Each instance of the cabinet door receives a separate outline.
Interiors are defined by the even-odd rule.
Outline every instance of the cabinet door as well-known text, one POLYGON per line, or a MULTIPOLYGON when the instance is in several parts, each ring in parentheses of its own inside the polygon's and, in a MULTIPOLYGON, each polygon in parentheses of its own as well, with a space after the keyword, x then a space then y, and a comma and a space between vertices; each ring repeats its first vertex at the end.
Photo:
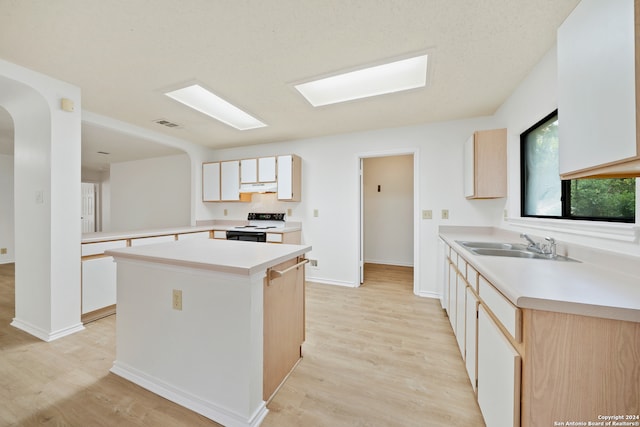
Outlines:
POLYGON ((507 163, 507 138, 506 129, 495 129, 475 132, 471 141, 467 141, 465 148, 465 197, 470 198, 485 199, 492 198, 501 198, 506 197, 507 183, 506 171, 507 163))
POLYGON ((256 183, 258 180, 257 172, 258 170, 258 159, 244 159, 240 161, 240 183, 256 183))
POLYGON ((482 304, 478 307, 477 377, 478 381, 477 390, 477 400, 487 426, 496 427, 520 427, 520 394, 521 360, 519 355, 486 312, 482 304))
POLYGON ((448 262, 447 258, 448 252, 448 245, 440 238, 438 239, 437 266, 437 282, 439 287, 438 291, 440 295, 441 306, 444 310, 447 308, 448 286, 448 262))
MULTIPOLYGON (((558 29, 558 109, 562 119, 559 128, 559 151, 560 173, 564 179, 590 175, 598 171, 582 171, 638 156, 640 143, 636 135, 636 87, 638 83, 636 65, 636 36, 634 32, 634 0, 603 1, 599 0, 582 0, 558 29)), ((639 176, 639 168, 633 176, 639 176)))
POLYGON ((276 182, 276 157, 265 157, 258 159, 258 182, 276 182))
POLYGON ((472 198, 475 194, 475 153, 474 134, 466 142, 464 148, 464 194, 466 198, 472 198))
POLYGON ((116 265, 112 257, 105 257, 95 258, 82 261, 82 314, 84 314, 116 304, 116 265))
POLYGON ((297 156, 291 155, 277 156, 277 196, 278 200, 289 201, 301 201, 301 159, 297 156))
POLYGON ((464 278, 458 274, 457 281, 456 304, 456 329, 455 329, 458 346, 462 355, 463 359, 465 359, 465 320, 466 312, 465 308, 466 296, 466 282, 464 278))
POLYGON ((239 184, 240 176, 240 161, 226 161, 221 163, 221 200, 226 201, 236 201, 240 200, 239 184))
POLYGON ((213 163, 203 163, 202 168, 202 196, 203 202, 216 201, 220 201, 220 162, 215 162, 213 163))
POLYGON ((465 339, 465 362, 467 370, 474 392, 476 389, 477 352, 477 320, 478 300, 470 287, 466 287, 466 294, 465 339))
POLYGON ((458 277, 457 272, 453 264, 449 264, 449 284, 448 307, 448 314, 450 323, 455 333, 456 331, 457 312, 456 311, 457 306, 456 303, 457 281, 458 277))

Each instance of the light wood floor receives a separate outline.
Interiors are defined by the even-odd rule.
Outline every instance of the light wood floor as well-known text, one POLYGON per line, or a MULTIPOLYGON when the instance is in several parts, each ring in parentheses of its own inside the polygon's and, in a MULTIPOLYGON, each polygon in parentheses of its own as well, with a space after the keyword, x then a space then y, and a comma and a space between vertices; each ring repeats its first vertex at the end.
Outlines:
MULTIPOLYGON (((412 295, 412 268, 366 265, 364 285, 357 289, 307 283, 307 339, 303 347, 304 358, 271 402, 263 427, 361 426, 473 426, 484 425, 450 327, 437 301, 412 295)), ((213 426, 217 424, 108 372, 115 357, 115 315, 86 325, 86 330, 49 343, 43 342, 9 325, 14 315, 13 264, 0 265, 0 426, 213 426)))

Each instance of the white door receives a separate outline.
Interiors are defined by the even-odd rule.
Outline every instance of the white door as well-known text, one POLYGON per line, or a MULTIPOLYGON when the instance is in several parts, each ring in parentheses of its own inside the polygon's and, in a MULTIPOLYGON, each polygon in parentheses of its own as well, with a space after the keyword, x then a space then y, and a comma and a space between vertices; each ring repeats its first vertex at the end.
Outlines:
POLYGON ((95 184, 91 183, 82 183, 81 187, 82 197, 82 211, 81 213, 82 231, 84 233, 96 232, 95 203, 95 184))

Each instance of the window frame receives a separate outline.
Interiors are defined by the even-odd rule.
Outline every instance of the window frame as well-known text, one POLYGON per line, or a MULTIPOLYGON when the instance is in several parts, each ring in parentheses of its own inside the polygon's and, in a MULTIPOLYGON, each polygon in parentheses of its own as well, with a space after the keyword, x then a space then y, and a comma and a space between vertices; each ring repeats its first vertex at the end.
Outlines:
MULTIPOLYGON (((520 216, 523 218, 532 218, 562 220, 587 221, 626 223, 632 224, 636 223, 637 211, 633 217, 595 217, 571 215, 571 180, 561 180, 561 215, 537 215, 525 214, 526 198, 526 149, 525 151, 526 137, 535 130, 555 116, 559 119, 558 109, 556 109, 538 121, 520 134, 520 216)), ((636 198, 639 196, 636 191, 636 198)))

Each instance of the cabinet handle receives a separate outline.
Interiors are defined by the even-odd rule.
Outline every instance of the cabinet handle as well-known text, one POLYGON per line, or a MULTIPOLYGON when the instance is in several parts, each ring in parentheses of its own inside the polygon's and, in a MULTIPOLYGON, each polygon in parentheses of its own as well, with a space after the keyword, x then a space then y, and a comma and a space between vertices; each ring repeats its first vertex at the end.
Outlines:
POLYGON ((281 271, 277 270, 268 269, 268 275, 267 273, 268 281, 268 287, 271 283, 271 279, 275 277, 280 277, 292 270, 297 269, 305 264, 306 264, 310 261, 307 259, 302 259, 300 262, 281 271))

